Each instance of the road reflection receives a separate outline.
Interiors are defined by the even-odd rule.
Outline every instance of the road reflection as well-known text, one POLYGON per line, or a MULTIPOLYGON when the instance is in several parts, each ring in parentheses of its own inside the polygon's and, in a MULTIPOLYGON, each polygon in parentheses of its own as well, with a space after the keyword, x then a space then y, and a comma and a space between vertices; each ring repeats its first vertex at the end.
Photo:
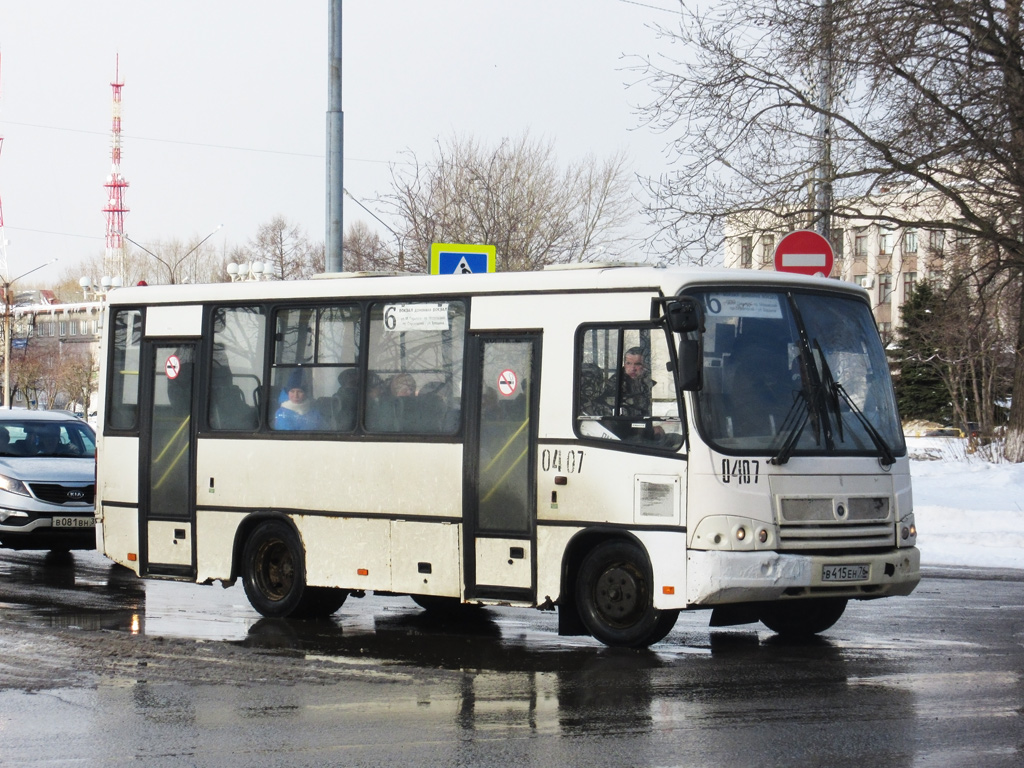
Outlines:
POLYGON ((277 721, 345 739, 336 722, 388 722, 396 740, 414 742, 435 727, 451 736, 443 764, 471 764, 478 758, 479 738, 548 733, 559 738, 533 746, 550 752, 525 763, 579 765, 578 744, 587 743, 590 761, 601 762, 601 739, 619 736, 615 764, 676 764, 713 754, 717 764, 749 764, 755 754, 776 765, 792 756, 780 733, 797 734, 810 749, 796 762, 821 763, 847 754, 848 743, 835 743, 824 725, 833 715, 869 726, 851 731, 861 758, 904 766, 915 751, 906 713, 916 709, 914 690, 898 684, 899 656, 881 653, 862 642, 846 644, 822 638, 794 644, 754 630, 709 630, 704 616, 684 616, 665 642, 644 651, 609 649, 588 638, 559 638, 555 615, 518 609, 473 609, 453 616, 422 611, 408 599, 378 596, 350 600, 327 621, 298 621, 260 618, 246 603, 243 590, 144 580, 90 552, 65 555, 0 552, 0 621, 40 626, 219 641, 268 657, 330 664, 321 675, 330 685, 220 684, 207 687, 147 682, 141 673, 127 686, 103 686, 97 693, 111 709, 126 704, 147 723, 180 728, 193 735, 215 710, 219 728, 277 721), (322 731, 321 717, 333 727, 322 731))

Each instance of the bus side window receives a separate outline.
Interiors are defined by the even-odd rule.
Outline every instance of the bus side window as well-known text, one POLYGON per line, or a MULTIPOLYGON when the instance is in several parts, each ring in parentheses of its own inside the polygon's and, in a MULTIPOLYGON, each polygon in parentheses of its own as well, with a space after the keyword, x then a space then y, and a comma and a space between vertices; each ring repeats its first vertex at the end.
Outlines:
POLYGON ((459 429, 466 317, 465 304, 459 301, 431 302, 397 300, 392 303, 378 303, 372 307, 369 317, 370 336, 368 361, 369 367, 365 397, 365 428, 372 433, 435 435, 453 434, 459 429))
POLYGON ((577 356, 575 429, 581 437, 615 440, 674 450, 682 446, 682 429, 675 383, 670 364, 671 356, 665 332, 658 326, 591 327, 580 334, 577 356))
POLYGON ((267 410, 271 428, 308 431, 351 432, 355 429, 358 401, 361 309, 357 304, 318 307, 304 306, 281 309, 276 313, 271 396, 267 410), (294 383, 301 384, 301 393, 292 393, 294 383))
POLYGON ((138 428, 138 410, 140 349, 142 337, 143 311, 132 309, 116 311, 112 325, 112 361, 110 383, 109 405, 107 423, 111 428, 129 430, 138 428))
POLYGON ((209 381, 208 420, 211 430, 251 431, 259 427, 258 397, 262 384, 266 327, 264 311, 259 307, 227 307, 215 309, 213 315, 213 335, 211 375, 209 381))

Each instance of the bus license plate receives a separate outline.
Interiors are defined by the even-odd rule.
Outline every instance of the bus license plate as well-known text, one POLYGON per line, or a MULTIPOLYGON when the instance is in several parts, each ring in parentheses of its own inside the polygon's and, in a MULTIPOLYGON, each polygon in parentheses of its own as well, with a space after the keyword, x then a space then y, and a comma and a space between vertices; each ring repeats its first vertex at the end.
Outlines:
POLYGON ((70 516, 56 517, 52 518, 52 527, 57 528, 86 528, 95 526, 95 517, 70 516))
POLYGON ((822 569, 822 582, 846 582, 867 580, 869 576, 869 566, 866 564, 859 564, 845 565, 824 565, 822 569))

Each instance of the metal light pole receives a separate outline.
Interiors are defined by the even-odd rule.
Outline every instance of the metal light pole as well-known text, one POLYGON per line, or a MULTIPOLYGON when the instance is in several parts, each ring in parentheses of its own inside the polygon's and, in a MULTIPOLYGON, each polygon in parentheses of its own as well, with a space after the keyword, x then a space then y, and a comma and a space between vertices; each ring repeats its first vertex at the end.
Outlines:
POLYGON ((201 240, 191 249, 178 260, 173 267, 161 257, 154 253, 144 246, 123 234, 121 235, 125 240, 139 248, 151 256, 168 269, 170 284, 176 284, 174 269, 186 260, 190 255, 196 251, 208 240, 221 229, 225 226, 221 224, 201 240))
POLYGON ((4 369, 3 390, 4 406, 8 409, 12 408, 10 392, 10 360, 12 348, 11 332, 12 306, 11 288, 17 281, 38 270, 55 263, 58 259, 53 259, 26 272, 13 279, 8 279, 5 275, 2 279, 4 307, 4 322, 3 326, 4 338, 4 369))
POLYGON ((327 129, 326 214, 325 267, 326 272, 339 272, 343 270, 343 152, 344 120, 342 106, 342 0, 329 0, 329 67, 327 129))

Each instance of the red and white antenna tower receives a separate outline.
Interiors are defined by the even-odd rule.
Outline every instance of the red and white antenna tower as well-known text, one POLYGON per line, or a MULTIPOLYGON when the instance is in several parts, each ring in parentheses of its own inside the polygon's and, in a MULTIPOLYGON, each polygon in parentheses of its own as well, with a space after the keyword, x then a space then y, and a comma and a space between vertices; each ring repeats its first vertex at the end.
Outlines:
POLYGON ((108 201, 103 210, 106 215, 106 239, 104 265, 104 275, 126 279, 127 263, 125 241, 124 218, 129 209, 125 203, 125 193, 128 183, 120 172, 121 152, 121 90, 124 84, 119 77, 119 55, 116 60, 114 80, 111 84, 113 95, 111 150, 111 172, 104 185, 108 192, 108 201))

